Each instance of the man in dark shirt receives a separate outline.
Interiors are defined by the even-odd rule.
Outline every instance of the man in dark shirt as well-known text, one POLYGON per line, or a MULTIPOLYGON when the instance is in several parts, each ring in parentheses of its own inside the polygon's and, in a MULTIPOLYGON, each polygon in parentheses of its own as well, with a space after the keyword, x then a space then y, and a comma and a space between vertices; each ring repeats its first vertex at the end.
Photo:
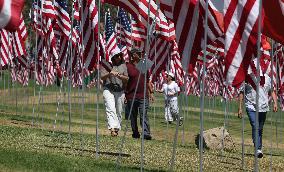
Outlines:
POLYGON ((129 79, 127 84, 126 91, 127 106, 126 107, 126 117, 128 118, 130 114, 132 133, 133 131, 132 137, 135 138, 140 138, 140 134, 138 130, 137 121, 137 117, 139 112, 140 118, 140 124, 143 129, 143 124, 144 126, 144 138, 148 140, 152 139, 150 131, 150 127, 147 112, 149 105, 149 99, 153 101, 153 90, 151 85, 149 82, 149 73, 146 74, 146 94, 144 97, 145 74, 141 73, 137 68, 136 66, 139 62, 141 59, 142 55, 142 51, 138 49, 135 49, 131 50, 131 56, 130 63, 127 64, 127 70, 129 79), (145 102, 144 124, 143 122, 143 118, 144 100, 145 102), (133 104, 132 110, 130 113, 132 102, 133 104), (135 94, 135 92, 137 86, 137 90, 135 94))

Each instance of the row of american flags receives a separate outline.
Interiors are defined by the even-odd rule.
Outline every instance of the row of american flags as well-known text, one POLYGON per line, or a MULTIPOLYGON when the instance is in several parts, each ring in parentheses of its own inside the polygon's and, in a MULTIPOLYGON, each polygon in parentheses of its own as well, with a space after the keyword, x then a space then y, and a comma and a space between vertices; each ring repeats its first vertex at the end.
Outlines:
POLYGON ((69 13, 66 0, 34 0, 30 13, 31 24, 36 40, 32 45, 28 39, 27 29, 22 15, 17 19, 13 14, 18 13, 23 8, 15 7, 15 3, 23 4, 23 0, 12 0, 6 1, 0 0, 0 15, 11 16, 5 18, 5 23, 1 22, 1 35, 0 50, 1 68, 9 68, 14 79, 27 86, 29 78, 34 77, 39 85, 50 85, 54 83, 56 78, 62 79, 63 77, 72 80, 73 86, 80 86, 83 82, 83 78, 96 71, 102 65, 102 58, 109 62, 111 55, 119 49, 123 52, 125 61, 129 61, 129 51, 134 47, 138 47, 144 50, 148 58, 154 62, 151 70, 151 79, 160 87, 164 81, 165 70, 175 73, 177 82, 186 89, 184 89, 187 94, 200 95, 200 79, 205 74, 206 87, 205 91, 208 96, 222 95, 227 98, 235 98, 238 88, 243 81, 249 82, 254 81, 248 76, 248 72, 253 73, 255 66, 251 59, 256 56, 258 36, 258 22, 262 15, 262 31, 261 70, 267 71, 274 76, 274 84, 279 90, 279 96, 284 98, 284 71, 283 49, 281 43, 284 44, 284 25, 278 22, 284 19, 284 5, 283 0, 263 0, 263 14, 259 14, 260 0, 208 0, 208 12, 206 8, 206 0, 105 0, 101 1, 89 0, 73 0, 72 9, 69 13), (98 8, 98 2, 110 4, 117 8, 117 14, 112 14, 107 8, 105 14, 100 14, 98 8), (270 49, 263 44, 273 39, 280 43, 272 48, 273 56, 269 53, 270 49), (209 44, 204 48, 205 35, 209 44), (104 15, 104 20, 99 22, 99 15, 104 15), (205 55, 206 59, 205 64, 201 58, 205 55), (204 65, 207 72, 202 73, 204 65), (33 47, 26 47, 27 43, 33 47), (206 29, 208 34, 204 34, 206 29))

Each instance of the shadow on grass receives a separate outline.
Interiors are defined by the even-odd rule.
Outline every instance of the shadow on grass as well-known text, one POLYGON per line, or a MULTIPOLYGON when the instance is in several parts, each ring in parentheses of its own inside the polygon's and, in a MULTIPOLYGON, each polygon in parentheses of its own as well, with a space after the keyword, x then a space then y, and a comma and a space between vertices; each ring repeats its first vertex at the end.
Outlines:
MULTIPOLYGON (((72 150, 72 149, 77 151, 81 151, 91 153, 96 153, 96 151, 94 150, 85 149, 73 148, 69 147, 71 146, 67 146, 51 145, 44 145, 45 147, 53 149, 68 149, 72 150)), ((104 155, 115 156, 119 156, 119 153, 111 152, 100 152, 99 150, 98 154, 104 155)), ((128 154, 122 153, 120 155, 123 157, 129 157, 132 155, 128 154)))
MULTIPOLYGON (((263 153, 264 155, 268 156, 272 155, 274 157, 283 157, 283 155, 277 154, 263 153)), ((244 155, 247 156, 252 157, 256 156, 252 153, 245 153, 244 155)))
POLYGON ((228 156, 223 155, 219 154, 212 154, 218 157, 227 158, 241 161, 242 159, 240 157, 228 156))
MULTIPOLYGON (((66 156, 58 154, 55 155, 53 154, 42 152, 29 152, 22 150, 12 150, 0 149, 0 164, 1 168, 3 167, 5 168, 0 170, 1 171, 43 171, 73 171, 97 171, 104 172, 117 171, 117 167, 116 164, 110 161, 95 160, 95 159, 88 157, 80 157, 66 156)), ((123 164, 119 167, 119 171, 138 171, 140 168, 137 166, 123 164)), ((157 169, 143 169, 146 171, 162 171, 157 169)))

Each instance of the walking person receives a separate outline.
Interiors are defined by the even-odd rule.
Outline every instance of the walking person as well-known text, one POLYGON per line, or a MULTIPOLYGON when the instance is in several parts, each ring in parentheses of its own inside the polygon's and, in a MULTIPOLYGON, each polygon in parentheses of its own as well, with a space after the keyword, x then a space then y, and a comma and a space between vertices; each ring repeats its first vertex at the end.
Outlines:
POLYGON ((117 50, 111 55, 111 59, 112 63, 107 62, 106 60, 102 60, 100 73, 101 71, 101 79, 103 82, 103 97, 106 110, 107 120, 108 124, 108 128, 111 132, 111 136, 117 136, 119 131, 121 127, 121 120, 124 101, 125 95, 124 90, 128 80, 128 76, 126 64, 125 64, 122 56, 122 52, 117 50))
MULTIPOLYGON (((267 73, 263 70, 263 66, 261 67, 260 68, 260 74, 259 97, 259 114, 258 121, 256 121, 256 85, 253 80, 256 80, 256 76, 255 72, 251 72, 247 75, 246 82, 244 83, 242 88, 239 94, 239 98, 238 117, 242 119, 243 113, 242 109, 243 101, 244 97, 245 99, 245 106, 247 114, 249 118, 250 124, 252 128, 252 138, 254 145, 257 149, 257 155, 258 159, 263 157, 262 147, 262 143, 263 127, 265 123, 266 117, 266 115, 269 110, 269 94, 272 98, 273 102, 273 112, 277 112, 278 108, 277 103, 277 97, 275 92, 271 84, 271 79, 267 73), (258 122, 258 130, 257 132, 258 136, 258 140, 256 140, 256 125, 258 122)), ((254 65, 254 69, 256 65, 256 58, 255 58, 252 63, 254 65)))
POLYGON ((176 82, 175 81, 175 77, 173 73, 171 72, 166 72, 167 79, 166 77, 166 79, 167 83, 164 83, 161 90, 156 90, 159 92, 164 94, 165 100, 165 118, 166 122, 170 124, 174 121, 178 119, 180 119, 179 121, 179 125, 181 126, 183 122, 182 117, 179 116, 178 97, 179 91, 180 93, 180 88, 176 82))
POLYGON ((140 123, 142 129, 144 124, 144 127, 144 138, 147 140, 151 140, 152 138, 150 130, 150 126, 148 117, 147 113, 149 105, 149 99, 153 101, 153 89, 149 81, 149 73, 144 74, 139 71, 136 66, 140 61, 142 58, 142 51, 138 49, 132 49, 130 53, 130 61, 127 65, 127 69, 129 78, 126 89, 126 97, 127 101, 126 110, 126 116, 127 120, 130 114, 131 125, 133 134, 132 135, 133 138, 140 138, 140 134, 138 130, 137 119, 139 113, 140 117, 140 123), (147 75, 146 86, 146 94, 144 97, 144 93, 145 75, 147 75), (146 102, 145 103, 144 123, 143 122, 143 116, 144 101, 146 102), (132 101, 134 101, 133 104, 132 111, 130 111, 131 109, 132 101), (134 93, 137 85, 137 89, 136 94, 134 93))

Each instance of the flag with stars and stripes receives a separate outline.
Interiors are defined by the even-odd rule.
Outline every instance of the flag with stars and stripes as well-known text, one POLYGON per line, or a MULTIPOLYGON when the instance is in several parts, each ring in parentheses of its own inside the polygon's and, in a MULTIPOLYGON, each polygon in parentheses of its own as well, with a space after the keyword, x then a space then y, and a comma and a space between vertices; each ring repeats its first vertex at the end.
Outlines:
POLYGON ((131 50, 132 45, 131 34, 132 32, 131 27, 131 23, 128 18, 127 15, 127 14, 124 9, 120 8, 118 14, 117 19, 116 30, 118 42, 119 45, 126 46, 128 50, 131 50))
POLYGON ((106 12, 106 23, 105 27, 106 41, 106 49, 108 53, 108 55, 109 53, 111 57, 113 53, 119 51, 119 48, 117 42, 117 38, 116 34, 114 30, 114 26, 110 15, 110 12, 106 12))

